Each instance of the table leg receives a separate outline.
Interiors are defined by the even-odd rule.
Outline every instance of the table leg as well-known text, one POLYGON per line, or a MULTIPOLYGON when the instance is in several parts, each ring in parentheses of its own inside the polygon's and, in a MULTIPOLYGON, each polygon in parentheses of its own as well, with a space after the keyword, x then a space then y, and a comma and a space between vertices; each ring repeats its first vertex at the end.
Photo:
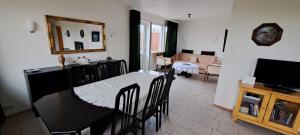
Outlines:
POLYGON ((111 124, 113 117, 111 117, 114 115, 112 115, 110 116, 109 116, 104 119, 102 119, 98 121, 93 123, 90 127, 90 134, 93 135, 102 135, 108 126, 111 124))

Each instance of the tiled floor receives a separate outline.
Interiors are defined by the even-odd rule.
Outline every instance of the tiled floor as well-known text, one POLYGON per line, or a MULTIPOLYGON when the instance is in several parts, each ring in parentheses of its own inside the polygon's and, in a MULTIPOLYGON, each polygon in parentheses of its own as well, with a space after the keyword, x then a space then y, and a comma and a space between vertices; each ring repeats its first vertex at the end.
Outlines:
MULTIPOLYGON (((216 77, 212 77, 207 81, 203 82, 203 75, 195 75, 191 78, 185 78, 181 76, 176 76, 177 79, 173 83, 170 94, 170 111, 169 116, 164 116, 161 129, 157 132, 155 130, 155 123, 154 119, 150 119, 147 123, 146 134, 169 135, 273 135, 277 133, 243 122, 233 123, 230 112, 213 106, 213 102, 216 89, 217 79, 216 77)), ((1 128, 2 135, 50 135, 43 122, 39 118, 35 118, 32 112, 28 111, 13 117, 9 117, 1 128)))

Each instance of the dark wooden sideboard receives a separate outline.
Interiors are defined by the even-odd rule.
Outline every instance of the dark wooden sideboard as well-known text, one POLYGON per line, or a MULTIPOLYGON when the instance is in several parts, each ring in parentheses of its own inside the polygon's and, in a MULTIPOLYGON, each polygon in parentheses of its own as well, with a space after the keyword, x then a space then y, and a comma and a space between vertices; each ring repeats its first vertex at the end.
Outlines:
MULTIPOLYGON (((119 67, 112 67, 112 65, 120 65, 118 64, 111 64, 114 63, 121 61, 119 60, 114 60, 110 61, 105 61, 93 62, 87 65, 79 65, 77 64, 67 65, 63 68, 59 67, 59 66, 43 68, 39 68, 39 70, 34 72, 30 69, 28 70, 24 70, 24 74, 26 82, 28 92, 32 109, 35 113, 37 115, 34 107, 33 104, 35 102, 44 96, 72 88, 78 86, 97 81, 101 80, 101 78, 97 77, 98 75, 98 66, 101 65, 106 65, 106 67, 109 67, 104 71, 108 74, 114 75, 112 74, 110 70, 110 69, 117 68, 119 67)), ((108 77, 112 77, 114 76, 110 76, 108 77)))

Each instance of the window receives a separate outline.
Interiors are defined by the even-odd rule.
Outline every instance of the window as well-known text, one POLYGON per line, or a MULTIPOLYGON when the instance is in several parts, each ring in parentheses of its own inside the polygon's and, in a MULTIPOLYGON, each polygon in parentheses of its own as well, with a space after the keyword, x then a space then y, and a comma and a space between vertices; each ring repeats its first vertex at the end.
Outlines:
POLYGON ((164 52, 165 46, 165 26, 161 25, 154 24, 150 25, 152 26, 151 37, 151 53, 164 52))

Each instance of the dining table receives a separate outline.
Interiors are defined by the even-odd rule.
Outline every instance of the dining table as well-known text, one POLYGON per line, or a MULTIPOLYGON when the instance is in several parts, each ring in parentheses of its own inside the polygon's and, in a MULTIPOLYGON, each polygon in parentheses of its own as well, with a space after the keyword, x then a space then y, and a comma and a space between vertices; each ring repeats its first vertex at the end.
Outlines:
POLYGON ((137 83, 140 87, 140 93, 138 107, 138 111, 142 111, 145 103, 152 80, 157 77, 164 74, 158 72, 152 71, 147 71, 141 70, 136 72, 132 72, 111 78, 99 81, 59 92, 49 95, 43 97, 34 103, 34 105, 41 119, 45 124, 51 134, 63 133, 68 132, 70 133, 75 132, 79 132, 86 128, 90 128, 91 135, 97 135, 102 134, 106 127, 110 124, 112 119, 115 102, 115 97, 121 88, 128 86, 132 84, 137 83))

